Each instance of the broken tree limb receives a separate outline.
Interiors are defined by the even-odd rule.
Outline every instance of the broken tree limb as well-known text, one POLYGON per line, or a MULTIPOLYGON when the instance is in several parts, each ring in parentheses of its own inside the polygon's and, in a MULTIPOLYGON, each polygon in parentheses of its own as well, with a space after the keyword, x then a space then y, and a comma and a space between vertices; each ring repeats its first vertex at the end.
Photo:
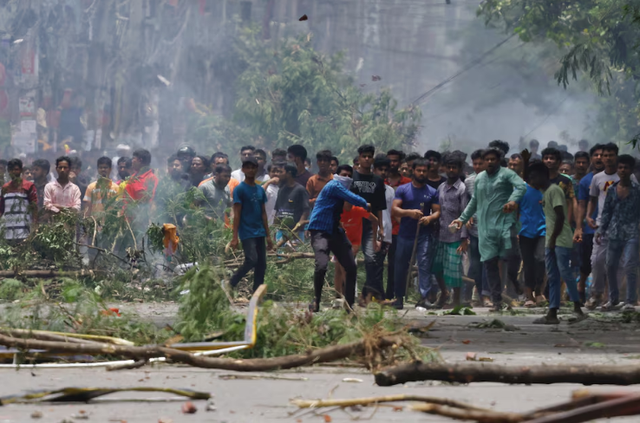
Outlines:
POLYGON ((170 361, 182 363, 197 367, 238 371, 266 371, 292 368, 340 360, 356 355, 369 356, 381 349, 396 348, 402 344, 402 338, 394 336, 360 340, 352 343, 313 350, 306 353, 265 359, 229 359, 198 356, 187 352, 160 346, 148 346, 138 347, 104 344, 72 344, 68 343, 16 338, 0 334, 0 345, 28 350, 43 350, 50 353, 72 353, 94 355, 105 355, 132 358, 138 360, 159 357, 165 357, 170 361))
POLYGON ((416 361, 383 370, 375 375, 376 383, 380 386, 390 386, 407 382, 432 380, 463 383, 480 382, 495 382, 511 384, 535 384, 576 383, 586 385, 598 384, 621 385, 630 385, 640 383, 640 366, 573 366, 569 365, 547 366, 504 366, 489 364, 470 364, 425 363, 416 361))

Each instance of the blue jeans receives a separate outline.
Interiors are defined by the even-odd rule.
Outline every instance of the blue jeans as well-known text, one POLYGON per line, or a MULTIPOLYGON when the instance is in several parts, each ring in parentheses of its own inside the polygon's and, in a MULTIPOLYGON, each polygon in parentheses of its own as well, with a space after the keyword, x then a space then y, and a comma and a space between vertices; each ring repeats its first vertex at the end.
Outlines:
POLYGON ((275 237, 276 243, 280 242, 285 236, 292 244, 297 245, 304 243, 305 239, 305 230, 298 231, 295 235, 291 231, 286 231, 278 230, 275 237), (296 239, 296 235, 299 239, 296 239))
POLYGON ((573 270, 570 263, 572 254, 572 248, 569 248, 556 246, 553 250, 545 248, 545 262, 547 274, 549 291, 549 309, 559 309, 560 305, 561 289, 561 283, 563 279, 568 289, 570 298, 572 302, 579 302, 580 300, 577 288, 577 283, 573 274, 573 270))
MULTIPOLYGON (((410 261, 413 249, 414 239, 398 236, 395 257, 395 274, 394 278, 395 282, 395 298, 399 300, 403 300, 406 293, 407 277, 410 270, 410 261)), ((423 299, 428 294, 430 285, 431 269, 431 258, 429 246, 431 238, 429 233, 424 233, 419 236, 416 251, 416 263, 418 267, 419 290, 423 299)))
POLYGON ((606 256, 606 272, 609 284, 609 296, 612 303, 614 304, 619 302, 618 274, 619 270, 618 266, 620 263, 627 282, 626 303, 635 304, 637 297, 636 287, 637 283, 637 268, 639 264, 639 241, 637 237, 624 241, 609 240, 606 256))

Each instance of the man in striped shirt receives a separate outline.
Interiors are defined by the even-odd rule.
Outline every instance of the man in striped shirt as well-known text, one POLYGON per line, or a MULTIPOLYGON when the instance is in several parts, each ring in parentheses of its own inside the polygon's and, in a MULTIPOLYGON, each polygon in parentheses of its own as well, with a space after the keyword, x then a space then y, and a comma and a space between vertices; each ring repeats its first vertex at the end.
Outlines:
POLYGON ((5 239, 11 242, 21 242, 29 236, 32 224, 37 224, 37 190, 33 182, 22 179, 21 174, 24 167, 20 159, 13 159, 8 162, 7 166, 11 180, 2 186, 0 201, 0 215, 3 221, 5 239))

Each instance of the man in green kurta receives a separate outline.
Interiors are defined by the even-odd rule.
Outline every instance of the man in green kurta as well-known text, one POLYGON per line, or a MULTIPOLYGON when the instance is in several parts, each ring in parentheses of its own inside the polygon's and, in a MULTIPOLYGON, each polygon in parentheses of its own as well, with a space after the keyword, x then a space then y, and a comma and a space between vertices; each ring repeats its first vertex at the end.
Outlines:
POLYGON ((460 217, 451 223, 459 229, 476 213, 479 238, 479 250, 486 273, 489 287, 494 305, 492 311, 500 311, 502 299, 502 284, 499 272, 499 264, 501 258, 505 259, 512 255, 517 247, 517 216, 515 212, 518 202, 526 192, 526 184, 516 173, 509 169, 501 167, 502 151, 489 147, 483 154, 487 170, 477 176, 474 185, 474 193, 466 208, 460 217))

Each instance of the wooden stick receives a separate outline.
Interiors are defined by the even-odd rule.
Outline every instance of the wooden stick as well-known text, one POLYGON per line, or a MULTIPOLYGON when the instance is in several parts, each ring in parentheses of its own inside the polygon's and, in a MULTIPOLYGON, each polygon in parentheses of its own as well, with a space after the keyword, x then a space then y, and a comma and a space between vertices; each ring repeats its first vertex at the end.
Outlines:
POLYGON ((94 355, 105 355, 132 358, 138 360, 159 357, 165 357, 170 361, 183 363, 196 367, 230 370, 235 371, 266 371, 292 368, 311 365, 319 363, 335 361, 357 355, 362 356, 377 350, 391 348, 396 348, 402 344, 402 337, 383 337, 372 339, 365 339, 347 344, 331 346, 326 348, 310 351, 305 354, 292 355, 265 359, 228 359, 193 355, 191 353, 160 346, 150 346, 136 347, 106 344, 72 344, 68 343, 15 338, 0 334, 0 345, 29 350, 44 350, 50 353, 72 353, 94 355))
POLYGON ((12 337, 25 338, 30 338, 47 341, 49 341, 82 344, 83 343, 100 344, 100 342, 84 339, 74 338, 72 335, 68 336, 49 333, 42 331, 35 331, 20 329, 14 329, 0 328, 0 334, 5 334, 12 337))
POLYGON ((542 417, 532 420, 528 420, 529 423, 579 423, 591 421, 596 419, 635 415, 640 414, 640 394, 634 393, 627 396, 582 407, 572 410, 558 413, 542 417))
POLYGON ((375 375, 376 383, 380 386, 390 386, 415 381, 433 380, 462 383, 481 382, 496 382, 512 384, 536 384, 575 383, 587 385, 595 384, 628 385, 640 383, 640 366, 613 366, 609 365, 577 366, 568 365, 548 366, 503 366, 490 364, 470 363, 453 364, 441 363, 425 363, 417 361, 386 369, 375 375))
MULTIPOLYGON (((70 271, 48 270, 25 270, 21 271, 16 269, 17 270, 4 270, 0 271, 0 277, 7 278, 21 277, 34 278, 46 278, 65 277, 76 278, 90 275, 91 273, 87 271, 70 271)), ((94 273, 107 273, 103 271, 90 271, 94 273)))
POLYGON ((462 409, 445 405, 431 404, 419 404, 412 407, 413 410, 425 413, 430 414, 448 417, 459 420, 468 420, 475 421, 479 423, 519 423, 525 421, 525 417, 521 414, 500 412, 488 410, 462 409))
POLYGON ((106 369, 108 371, 129 370, 140 368, 146 365, 148 361, 149 360, 143 359, 141 359, 129 364, 113 365, 107 366, 106 369))
POLYGON ((369 397, 349 399, 331 399, 309 400, 297 399, 291 400, 291 403, 301 408, 318 408, 337 407, 368 406, 375 405, 380 403, 406 401, 415 401, 448 406, 468 410, 476 410, 491 411, 472 406, 468 404, 444 398, 426 396, 397 394, 399 395, 395 395, 376 397, 369 397))

